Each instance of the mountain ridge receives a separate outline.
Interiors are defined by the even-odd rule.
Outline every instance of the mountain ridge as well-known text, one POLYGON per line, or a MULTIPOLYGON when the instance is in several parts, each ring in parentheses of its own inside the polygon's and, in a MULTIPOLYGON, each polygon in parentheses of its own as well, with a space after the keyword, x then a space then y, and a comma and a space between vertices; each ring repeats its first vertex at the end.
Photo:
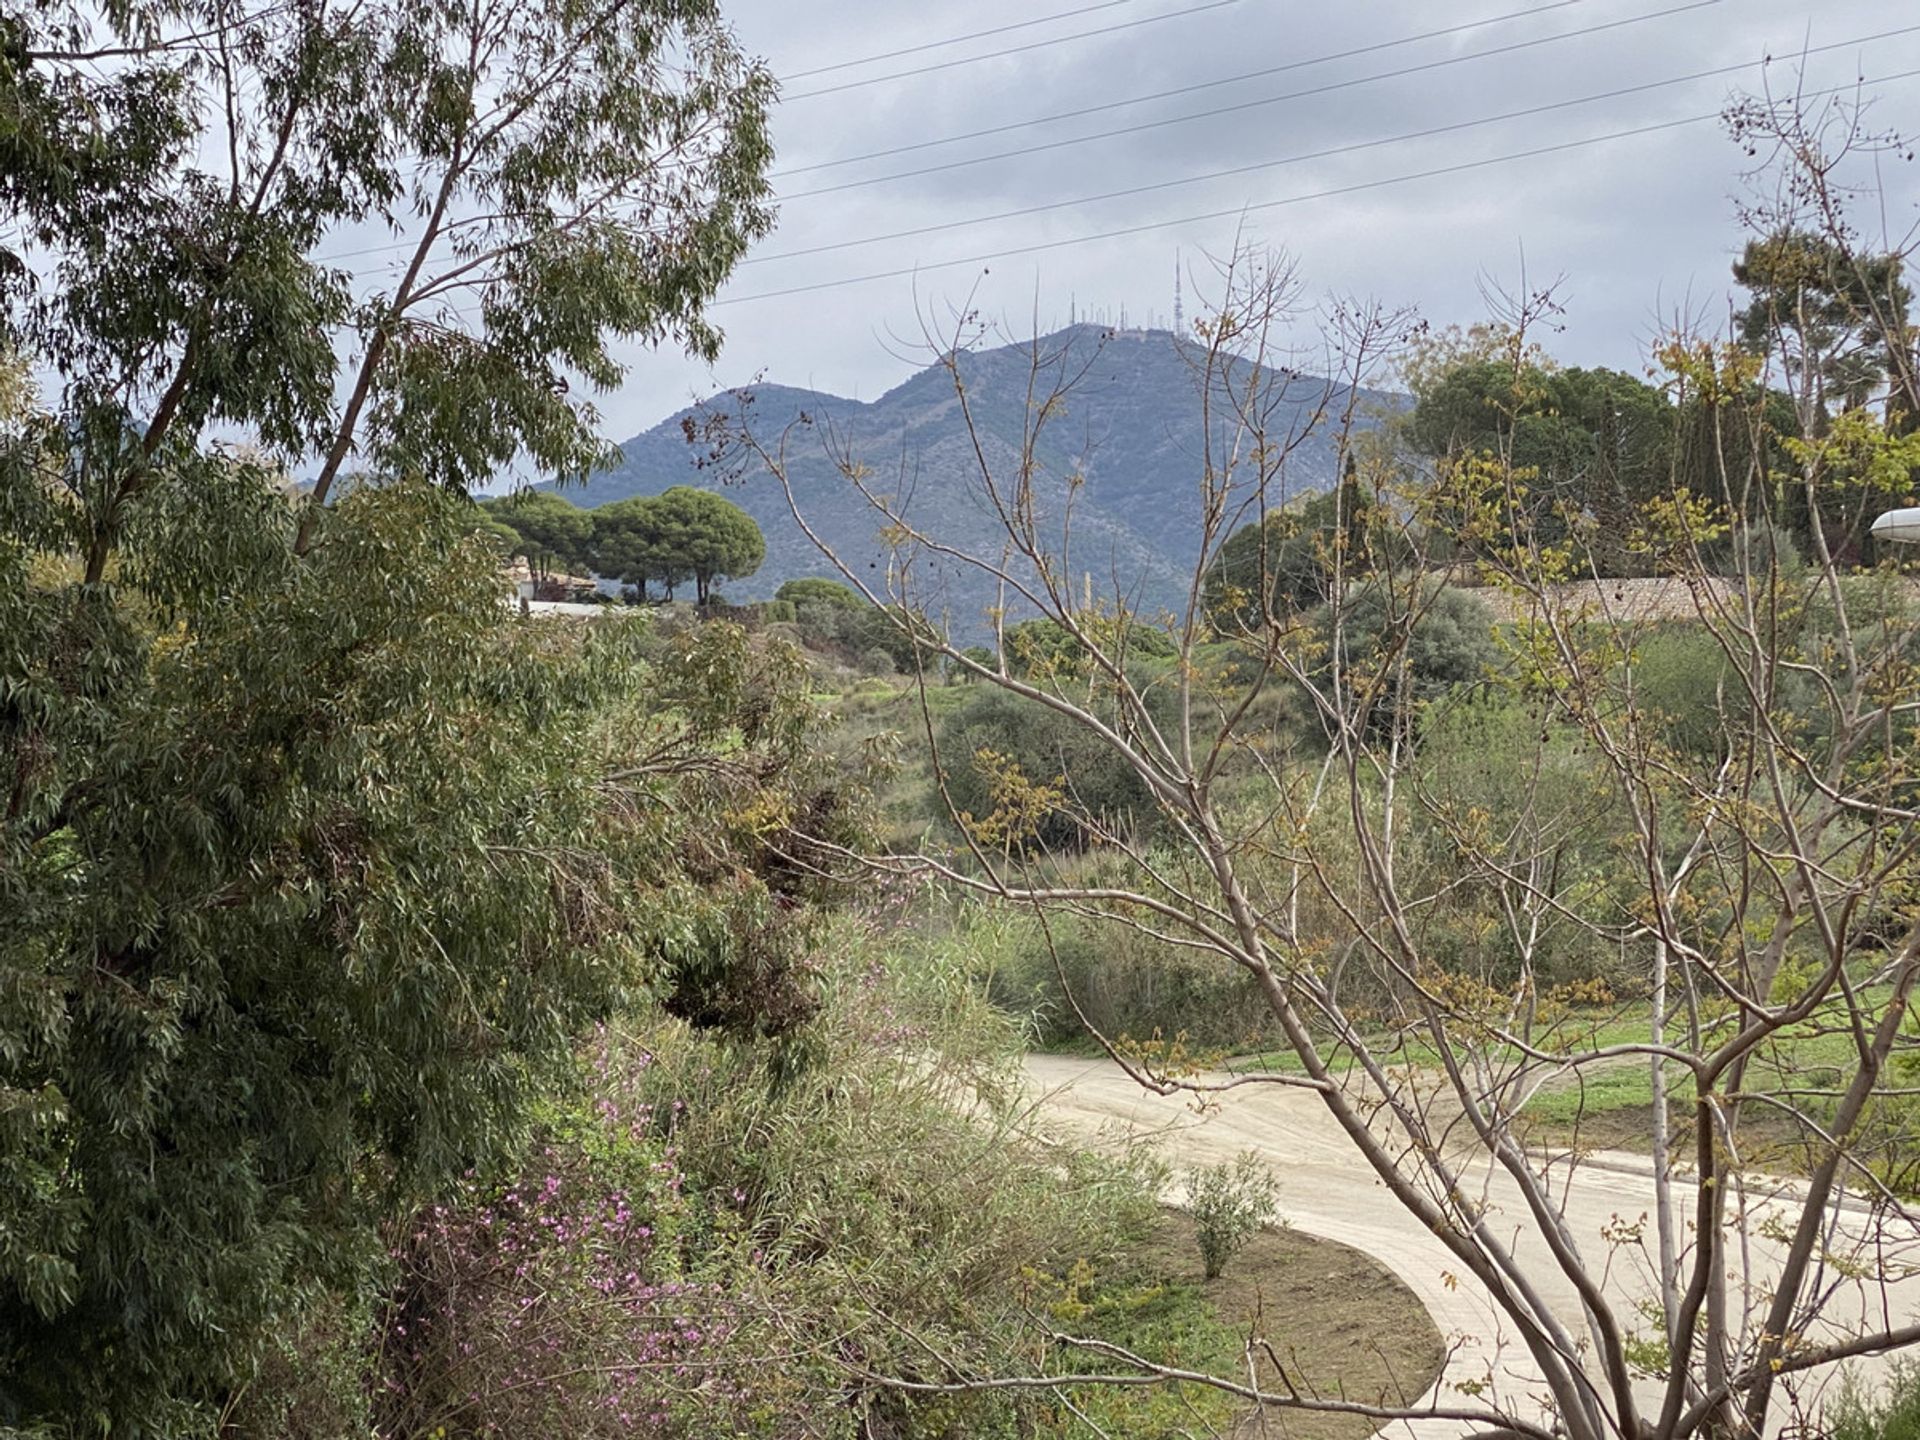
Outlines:
MULTIPOLYGON (((1031 410, 1057 380, 1075 379, 1063 405, 1050 412, 1034 449, 1036 494, 1055 548, 1065 551, 1075 581, 1145 612, 1181 604, 1199 547, 1197 489, 1208 452, 1196 381, 1201 348, 1166 331, 1118 331, 1082 324, 1028 342, 962 350, 952 357, 967 393, 964 411, 946 366, 936 361, 867 403, 779 383, 747 386, 681 409, 623 444, 621 463, 565 493, 588 508, 685 483, 724 494, 752 515, 767 537, 767 559, 756 575, 725 586, 733 601, 764 598, 788 578, 839 573, 796 523, 779 480, 735 446, 717 456, 711 437, 740 423, 770 448, 787 436, 787 470, 800 511, 849 567, 882 578, 903 556, 881 536, 884 520, 839 470, 840 454, 869 466, 872 488, 888 490, 916 530, 970 553, 998 556, 1007 537, 981 483, 976 445, 1003 478, 1018 469, 1031 410)), ((922 602, 947 613, 957 633, 979 633, 999 596, 991 575, 921 553, 913 559, 922 602)), ((1271 419, 1285 428, 1343 408, 1349 392, 1315 377, 1268 371, 1278 389, 1271 419)), ((1336 479, 1337 449, 1331 436, 1316 433, 1288 457, 1285 498, 1326 489, 1336 479)), ((1384 414, 1400 401, 1385 392, 1361 391, 1365 407, 1384 414)), ((1237 360, 1227 367, 1227 383, 1245 388, 1251 364, 1237 360)), ((1232 439, 1215 406, 1215 445, 1232 439)))

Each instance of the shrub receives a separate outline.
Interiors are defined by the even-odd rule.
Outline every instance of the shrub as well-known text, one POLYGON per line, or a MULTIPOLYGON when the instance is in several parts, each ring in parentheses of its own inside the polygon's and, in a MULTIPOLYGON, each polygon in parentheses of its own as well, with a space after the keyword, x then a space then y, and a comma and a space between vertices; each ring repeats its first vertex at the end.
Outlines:
POLYGON ((1827 1408, 1821 1433, 1833 1440, 1920 1440, 1920 1366, 1909 1362, 1896 1362, 1884 1388, 1877 1393, 1869 1392, 1849 1375, 1843 1383, 1838 1398, 1827 1408))
MULTIPOLYGON (((1036 617, 1007 627, 1004 634, 1004 647, 1009 671, 1031 677, 1048 677, 1084 674, 1090 660, 1086 646, 1055 619, 1036 617)), ((1119 617, 1083 612, 1077 619, 1109 654, 1119 651, 1123 639, 1127 661, 1171 659, 1177 652, 1175 641, 1164 631, 1124 616, 1119 617)))
MULTIPOLYGON (((1596 896, 1632 882, 1615 838, 1630 822, 1600 758, 1544 706, 1496 689, 1425 712, 1420 721, 1419 783, 1426 802, 1456 814, 1478 813, 1503 817, 1521 837, 1513 846, 1551 845, 1559 894, 1596 896)), ((1428 912, 1424 940, 1437 965, 1449 973, 1503 988, 1519 983, 1525 962, 1514 931, 1504 924, 1500 888, 1460 872, 1458 848, 1445 829, 1437 827, 1409 854, 1418 856, 1419 875, 1406 883, 1449 886, 1447 902, 1428 912)), ((1547 908, 1532 933, 1531 965, 1534 981, 1546 987, 1597 981, 1632 992, 1645 983, 1642 957, 1547 908)))
POLYGON ((877 607, 845 587, 829 581, 814 579, 789 582, 781 587, 773 604, 789 604, 804 642, 809 649, 830 655, 847 664, 884 674, 913 673, 922 661, 911 638, 902 630, 897 612, 877 607), (880 655, 885 657, 884 668, 880 668, 880 655))
POLYGON ((1322 608, 1315 623, 1325 669, 1331 664, 1337 617, 1346 682, 1356 688, 1378 687, 1368 718, 1377 729, 1387 729, 1403 715, 1453 688, 1479 680, 1496 656, 1491 613, 1479 596, 1455 587, 1424 591, 1417 604, 1411 596, 1382 583, 1368 583, 1350 592, 1336 617, 1333 607, 1322 608))
POLYGON ((377 1434, 405 1437, 455 1433, 592 1437, 630 1434, 637 1421, 658 1432, 701 1421, 725 1430, 740 1389, 728 1376, 728 1351, 749 1344, 739 1298, 689 1265, 676 1241, 700 1210, 648 1110, 623 1111, 611 1096, 602 1096, 597 1116, 562 1119, 520 1172, 502 1185, 470 1181, 395 1237, 393 1257, 400 1275, 380 1325, 382 1381, 375 1392, 377 1434))
POLYGON ((0 719, 0 749, 44 756, 19 782, 21 815, 0 852, 0 1036, 0 1424, 44 1421, 133 1434, 190 1434, 250 1379, 264 1350, 316 1288, 356 1285, 382 1206, 401 1206, 501 1148, 577 1030, 644 977, 626 857, 659 853, 661 827, 621 816, 595 789, 599 721, 645 702, 645 669, 627 661, 633 626, 594 626, 568 649, 550 628, 519 625, 502 604, 496 560, 459 503, 413 483, 362 489, 326 514, 312 552, 296 564, 290 510, 273 491, 241 472, 185 491, 121 555, 129 573, 153 577, 185 555, 178 583, 149 577, 143 591, 31 590, 17 572, 25 545, 0 544, 0 692, 34 699, 0 719), (592 848, 592 867, 556 861, 592 848))
POLYGON ((1040 1043, 1052 1045, 1084 1036, 1080 1018, 1113 1040, 1181 1039, 1189 1048, 1239 1050, 1256 1049, 1267 1039, 1274 1020, 1255 982, 1240 971, 1192 954, 1138 928, 1119 923, 1068 918, 1043 930, 1031 922, 1011 927, 988 985, 996 1004, 1029 1020, 1040 1043))
POLYGON ((280 1324, 264 1350, 251 1383, 239 1393, 221 1433, 230 1440, 369 1440, 376 1434, 371 1389, 366 1382, 378 1332, 373 1313, 376 1298, 371 1288, 354 1296, 320 1293, 280 1324))
POLYGON ((1634 648, 1631 677, 1636 705, 1645 723, 1658 726, 1670 744, 1692 756, 1715 760, 1725 751, 1729 736, 1751 724, 1751 706, 1745 703, 1745 688, 1717 641, 1700 625, 1675 623, 1648 634, 1634 648))
POLYGON ((1028 783, 1057 791, 1061 802, 1035 818, 1028 839, 1047 848, 1078 848, 1088 842, 1088 820, 1123 831, 1138 830, 1156 815, 1156 803, 1141 777, 1110 747, 1088 729, 1039 704, 994 686, 979 688, 940 728, 939 738, 949 794, 957 810, 981 820, 996 811, 996 784, 1009 765, 1028 783))
POLYGON ((1708 548, 1708 561, 1716 573, 1731 577, 1749 575, 1762 584, 1777 569, 1780 579, 1796 583, 1804 573, 1806 565, 1794 534, 1785 527, 1769 521, 1760 521, 1738 529, 1708 548))
POLYGON ((786 581, 775 592, 774 601, 787 603, 796 607, 818 605, 832 609, 855 610, 867 607, 868 603, 865 598, 843 583, 823 577, 801 577, 786 581))
MULTIPOLYGON (((587 1050, 582 1094, 550 1107, 523 1161, 494 1182, 474 1177, 392 1236, 397 1281, 379 1325, 380 1369, 374 1389, 378 1433, 404 1440, 450 1435, 786 1434, 769 1417, 810 1416, 805 1432, 828 1440, 860 1434, 1003 1435, 1035 1433, 1036 1402, 1007 1394, 917 1400, 850 1377, 848 1359, 871 1373, 937 1378, 923 1343, 985 1375, 1016 1367, 1030 1351, 1029 1290, 1087 1255, 1124 1252, 1152 1225, 1154 1171, 1049 1149, 1031 1129, 1015 1078, 1017 1030, 978 1000, 958 946, 911 942, 914 953, 891 971, 864 926, 843 920, 832 938, 828 1009, 817 1023, 771 1046, 702 1034, 674 1021, 639 1021, 636 1034, 605 1030, 587 1050)), ((881 888, 870 913, 897 913, 912 893, 881 888)))
MULTIPOLYGON (((961 653, 966 659, 989 670, 995 668, 996 660, 994 652, 985 646, 973 645, 965 648, 961 653)), ((950 664, 951 678, 964 681, 973 681, 976 677, 973 671, 957 664, 950 664)))
POLYGON ((1260 592, 1264 578, 1274 612, 1304 611, 1325 603, 1333 590, 1336 557, 1349 579, 1410 555, 1409 542, 1391 513, 1350 480, 1338 490, 1314 495, 1236 530, 1220 547, 1204 575, 1203 605, 1216 624, 1229 633, 1265 624, 1260 592))
POLYGON ((1233 1162, 1197 1169, 1189 1177, 1189 1206, 1197 1227, 1197 1239, 1207 1280, 1221 1276, 1229 1260, 1262 1227, 1276 1216, 1277 1186, 1255 1153, 1242 1152, 1233 1162))

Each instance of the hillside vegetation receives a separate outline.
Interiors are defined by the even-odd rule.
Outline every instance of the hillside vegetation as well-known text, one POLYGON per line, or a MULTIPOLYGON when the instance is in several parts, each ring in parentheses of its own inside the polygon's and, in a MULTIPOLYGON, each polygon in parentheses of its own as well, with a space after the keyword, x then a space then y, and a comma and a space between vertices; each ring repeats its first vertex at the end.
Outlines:
POLYGON ((1747 99, 1726 117, 1745 149, 1785 169, 1736 266, 1729 333, 1663 338, 1644 377, 1562 364, 1538 343, 1559 303, 1535 292, 1469 331, 1342 299, 1319 309, 1326 379, 1290 365, 1309 317, 1289 261, 1248 246, 1220 259, 1207 311, 1179 336, 1076 328, 1010 346, 960 313, 919 374, 866 406, 769 386, 672 419, 615 454, 594 408, 636 343, 716 358, 721 287, 772 227, 772 74, 743 51, 712 0, 221 5, 75 0, 0 14, 0 1440, 1157 1440, 1274 1433, 1343 1440, 1406 1424, 1497 1440, 1699 1440, 1900 1433, 1920 1380, 1886 1358, 1920 1345, 1920 614, 1909 561, 1870 527, 1920 497, 1920 330, 1903 254, 1864 246, 1828 151, 1860 141, 1857 112, 1747 99), (359 274, 338 266, 346 235, 407 235, 359 274), (519 559, 533 589, 585 590, 603 604, 520 604, 519 559))
MULTIPOLYGON (((1040 488, 1055 498, 1078 476, 1073 552, 1103 586, 1118 577, 1147 610, 1174 603, 1201 541, 1193 510, 1194 478, 1206 441, 1196 396, 1195 346, 1163 331, 1113 333, 1086 324, 1016 344, 980 341, 960 357, 973 427, 971 435, 944 367, 934 363, 870 403, 769 384, 715 397, 621 443, 619 464, 567 494, 586 508, 690 484, 719 491, 750 513, 766 536, 767 558, 758 583, 728 588, 732 599, 762 599, 784 579, 836 574, 795 523, 780 485, 742 453, 735 427, 743 426, 769 446, 787 437, 794 488, 818 534, 862 574, 886 567, 889 550, 880 535, 887 525, 845 480, 836 458, 859 457, 913 525, 971 548, 991 542, 994 519, 967 496, 977 465, 972 436, 978 434, 996 466, 1017 455, 1028 420, 1030 380, 1037 369, 1044 387, 1070 376, 1079 380, 1074 400, 1037 453, 1040 488)), ((1337 452, 1308 422, 1323 407, 1342 408, 1350 398, 1337 383, 1301 375, 1288 380, 1279 424, 1295 424, 1305 438, 1292 482, 1300 495, 1329 487, 1338 478, 1337 452)), ((962 630, 977 634, 994 594, 976 575, 963 567, 937 572, 938 593, 962 630)), ((1357 397, 1369 415, 1392 413, 1396 398, 1373 391, 1357 397)), ((1245 373, 1231 372, 1213 381, 1222 389, 1246 385, 1245 373)))

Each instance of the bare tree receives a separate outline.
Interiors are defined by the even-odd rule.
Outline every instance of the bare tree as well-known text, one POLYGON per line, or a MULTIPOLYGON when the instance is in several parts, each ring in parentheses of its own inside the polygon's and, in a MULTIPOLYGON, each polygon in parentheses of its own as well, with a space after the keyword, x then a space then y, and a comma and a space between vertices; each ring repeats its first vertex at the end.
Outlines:
MULTIPOLYGON (((1033 909, 1041 921, 1126 927, 1246 976, 1286 1051, 1279 1063, 1235 1074, 1197 1070, 1176 1051, 1098 1038, 1143 1086, 1205 1098, 1248 1086, 1305 1089, 1384 1191, 1489 1299, 1526 1363, 1419 1398, 1393 1397, 1354 1413, 1440 1422, 1493 1436, 1656 1437, 1763 1435, 1813 1406, 1837 1363, 1913 1344, 1919 1236, 1898 1154, 1911 995, 1920 970, 1915 630, 1903 581, 1848 571, 1821 541, 1807 564, 1753 539, 1781 511, 1783 454, 1814 505, 1833 488, 1901 490, 1919 457, 1901 435, 1902 360, 1844 423, 1776 428, 1763 350, 1678 338, 1661 350, 1675 424, 1698 438, 1627 539, 1654 576, 1632 584, 1598 578, 1593 514, 1540 504, 1511 450, 1482 448, 1416 464, 1364 400, 1418 330, 1409 316, 1359 304, 1331 306, 1314 364, 1284 348, 1304 312, 1286 264, 1245 252, 1221 268, 1219 304, 1182 350, 1206 436, 1187 496, 1196 541, 1185 593, 1158 613, 1074 543, 1080 476, 1048 468, 1044 441, 1089 371, 1083 351, 1031 346, 1024 433, 996 439, 975 417, 967 319, 933 341, 975 445, 972 484, 1002 532, 988 554, 929 533, 857 457, 826 441, 894 548, 886 573, 839 564, 920 646, 923 684, 937 664, 1003 690, 1099 739, 1152 796, 1151 814, 1129 823, 1082 800, 1070 775, 1027 775, 1001 757, 946 754, 925 706, 933 766, 966 843, 959 854, 840 856, 845 863, 935 874, 954 889, 1033 909), (1593 1216, 1585 1088, 1625 1069, 1646 1076, 1652 1162, 1640 1215, 1593 1216), (1641 695, 1639 652, 1678 626, 1712 676, 1713 744, 1685 749, 1641 695), (1468 585, 1501 617, 1482 686, 1429 684, 1429 628, 1454 621, 1468 585), (997 659, 984 662, 930 599, 955 568, 984 574, 996 592, 997 659), (1521 719, 1476 780, 1434 742, 1447 726, 1482 723, 1486 690, 1521 719), (1295 520, 1309 452, 1342 476, 1333 526, 1304 537, 1295 520), (1043 664, 1008 654, 1006 623, 1027 615, 1052 621, 1067 643, 1043 664), (1042 815, 1070 815, 1100 864, 1036 843, 1042 815), (948 781, 975 764, 990 770, 991 814, 953 806, 948 781), (1305 544, 1319 580, 1310 602, 1281 584, 1305 544), (1572 1121, 1543 1123, 1542 1098, 1572 1093, 1572 1121), (1611 954, 1605 978, 1577 973, 1569 955, 1611 954), (1142 664, 1138 636, 1150 629, 1172 657, 1142 664), (1222 560, 1230 537, 1249 525, 1258 543, 1222 560)), ((1497 330, 1518 408, 1530 383, 1530 333, 1552 297, 1515 298, 1497 330)), ((1218 1383, 1265 1407, 1353 1409, 1276 1383, 1258 1367, 1218 1383)), ((785 484, 806 427, 743 442, 785 484)), ((1816 187, 1796 217, 1847 255, 1856 244, 1816 187)), ((1893 348, 1905 346, 1905 314, 1877 304, 1856 317, 1893 348)), ((1788 147, 1796 167, 1820 152, 1802 128, 1788 147)), ((794 520, 834 558, 789 484, 794 520)))

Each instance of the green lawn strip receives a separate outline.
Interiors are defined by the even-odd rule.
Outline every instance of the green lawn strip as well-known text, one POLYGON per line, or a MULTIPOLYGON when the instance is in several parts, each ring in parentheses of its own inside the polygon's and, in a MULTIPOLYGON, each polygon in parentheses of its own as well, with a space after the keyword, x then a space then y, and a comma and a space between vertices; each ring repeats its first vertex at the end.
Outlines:
MULTIPOLYGON (((1787 1028, 1758 1048, 1746 1074, 1747 1091, 1770 1095, 1805 1085, 1831 1085, 1854 1066, 1854 1037, 1844 1029, 1844 1004, 1835 999, 1799 1024, 1787 1028)), ((1645 1056, 1613 1059, 1581 1065, 1542 1087, 1526 1106, 1529 1118, 1554 1127, 1570 1126, 1573 1121, 1651 1105, 1651 1065, 1645 1056)), ((1573 1011, 1532 1041, 1538 1050, 1571 1055, 1648 1041, 1650 1033, 1650 1007, 1643 1002, 1573 1011)), ((1368 1039, 1378 1057, 1387 1065, 1438 1068, 1439 1057, 1429 1037, 1412 1031, 1398 1035, 1382 1032, 1368 1039)), ((1272 1049, 1226 1057, 1221 1066, 1233 1073, 1303 1074, 1306 1066, 1292 1049, 1272 1049)), ((1356 1062, 1346 1047, 1327 1045, 1320 1050, 1321 1061, 1334 1075, 1345 1078, 1356 1062)), ((1669 1064, 1669 1095, 1685 1104, 1691 1094, 1691 1074, 1682 1066, 1669 1064)), ((1863 994, 1869 1024, 1874 1022, 1889 992, 1882 988, 1863 994)), ((1522 1057, 1516 1046, 1495 1043, 1490 1054, 1496 1064, 1513 1064, 1522 1057)))
MULTIPOLYGON (((1571 1054, 1644 1040, 1648 1032, 1648 1009, 1643 1005, 1574 1011, 1547 1029, 1537 1028, 1531 1045, 1544 1052, 1571 1054)), ((1397 1033, 1380 1031, 1367 1036, 1367 1044, 1382 1063, 1391 1066, 1439 1067, 1440 1059, 1431 1037, 1423 1032, 1410 1030, 1397 1033)), ((1263 1071, 1285 1074, 1304 1074, 1305 1064, 1291 1048, 1262 1050, 1229 1056, 1221 1064, 1236 1075, 1263 1071)), ((1328 1042, 1319 1049, 1320 1062, 1336 1075, 1344 1077, 1355 1063, 1354 1055, 1344 1046, 1328 1042)), ((1516 1047, 1500 1042, 1492 1047, 1494 1058, 1503 1064, 1519 1060, 1522 1052, 1516 1047)))
MULTIPOLYGON (((1646 1057, 1593 1067, 1542 1088, 1527 1106, 1527 1119, 1551 1132, 1570 1134, 1577 1125, 1597 1125, 1606 1132, 1607 1143, 1644 1150, 1651 1135, 1639 1125, 1608 1126, 1608 1117, 1650 1109, 1652 1102, 1652 1072, 1646 1057)), ((1844 1004, 1835 1000, 1795 1026, 1787 1027, 1755 1049, 1741 1088, 1747 1096, 1786 1095, 1790 1092, 1839 1088, 1857 1065, 1856 1039, 1844 1025, 1844 1004)), ((1667 1090, 1677 1127, 1691 1124, 1693 1079, 1686 1067, 1669 1064, 1667 1090)), ((1749 1100, 1743 1115, 1763 1129, 1792 1129, 1783 1113, 1764 1101, 1749 1100)), ((1820 1095, 1793 1094, 1791 1099, 1818 1121, 1832 1109, 1832 1099, 1820 1095)), ((1868 1026, 1876 1023, 1889 992, 1883 989, 1863 995, 1868 1026)))

